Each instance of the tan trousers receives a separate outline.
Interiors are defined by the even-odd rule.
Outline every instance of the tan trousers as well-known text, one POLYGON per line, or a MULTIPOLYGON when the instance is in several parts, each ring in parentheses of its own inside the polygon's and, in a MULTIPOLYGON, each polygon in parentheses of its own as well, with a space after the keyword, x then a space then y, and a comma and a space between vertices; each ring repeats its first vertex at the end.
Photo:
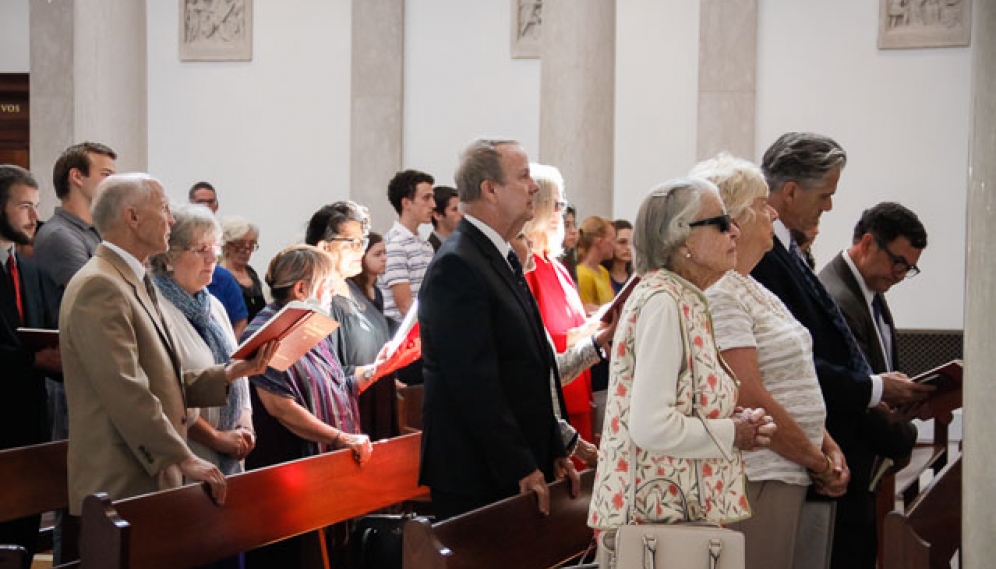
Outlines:
POLYGON ((746 548, 746 569, 793 569, 795 553, 800 524, 800 518, 808 487, 773 481, 748 481, 746 490, 753 516, 747 520, 729 525, 730 529, 744 532, 746 548))

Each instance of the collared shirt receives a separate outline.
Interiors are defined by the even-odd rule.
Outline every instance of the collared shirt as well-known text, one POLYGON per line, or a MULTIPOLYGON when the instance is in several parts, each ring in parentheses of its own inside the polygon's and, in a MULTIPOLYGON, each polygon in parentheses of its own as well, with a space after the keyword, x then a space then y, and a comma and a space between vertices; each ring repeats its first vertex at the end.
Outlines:
POLYGON ((93 225, 87 223, 76 215, 58 206, 52 217, 39 228, 35 238, 33 259, 42 269, 50 274, 60 286, 64 287, 75 274, 93 255, 101 239, 93 225))
POLYGON ((392 227, 384 236, 386 255, 386 270, 378 279, 377 284, 384 297, 384 314, 390 318, 400 321, 404 318, 396 304, 391 287, 396 284, 408 283, 413 301, 417 297, 427 268, 435 253, 431 245, 417 234, 412 232, 396 220, 392 227))
POLYGON ((854 263, 847 250, 843 250, 842 255, 844 260, 858 284, 864 298, 866 306, 873 320, 875 320, 876 328, 879 332, 877 335, 882 352, 885 356, 886 364, 890 371, 892 366, 891 355, 891 345, 886 347, 882 327, 888 325, 883 319, 877 318, 872 304, 876 293, 868 288, 866 282, 854 263))
POLYGON ((146 270, 142 262, 141 262, 133 255, 115 244, 108 241, 103 241, 103 244, 121 257, 132 270, 139 281, 143 281, 146 273, 146 270))
POLYGON ((482 221, 471 215, 465 213, 464 218, 482 232, 492 243, 500 254, 507 262, 508 254, 511 248, 508 242, 504 240, 498 232, 482 221))

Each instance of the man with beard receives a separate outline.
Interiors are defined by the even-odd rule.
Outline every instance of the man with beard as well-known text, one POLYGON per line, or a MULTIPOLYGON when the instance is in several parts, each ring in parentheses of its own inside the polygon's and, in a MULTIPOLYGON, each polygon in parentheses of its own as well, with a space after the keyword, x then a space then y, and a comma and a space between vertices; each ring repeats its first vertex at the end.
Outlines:
MULTIPOLYGON (((0 398, 0 450, 40 443, 48 439, 44 375, 61 372, 61 362, 58 347, 51 347, 36 351, 22 343, 16 331, 20 327, 56 329, 57 325, 56 301, 57 286, 29 260, 16 253, 16 245, 32 245, 38 222, 39 191, 37 182, 27 170, 14 165, 0 165, 0 281, 0 367, 3 371, 3 394, 0 398)), ((31 556, 34 552, 41 518, 36 515, 0 524, 0 543, 22 545, 31 556)))

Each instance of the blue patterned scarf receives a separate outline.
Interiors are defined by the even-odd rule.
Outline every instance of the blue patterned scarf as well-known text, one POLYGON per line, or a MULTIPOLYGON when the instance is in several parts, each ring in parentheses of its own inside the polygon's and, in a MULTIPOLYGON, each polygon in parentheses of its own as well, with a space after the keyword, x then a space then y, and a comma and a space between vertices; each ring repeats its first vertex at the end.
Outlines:
MULTIPOLYGON (((216 364, 226 364, 230 362, 230 356, 235 347, 226 335, 223 326, 211 317, 210 295, 205 288, 191 296, 169 275, 156 275, 154 279, 163 296, 179 310, 202 338, 212 353, 216 364)), ((248 383, 241 379, 231 384, 227 404, 221 408, 218 430, 227 431, 236 428, 243 408, 247 407, 249 403, 248 383)), ((220 461, 219 468, 226 475, 241 472, 239 461, 227 455, 218 453, 220 461)))

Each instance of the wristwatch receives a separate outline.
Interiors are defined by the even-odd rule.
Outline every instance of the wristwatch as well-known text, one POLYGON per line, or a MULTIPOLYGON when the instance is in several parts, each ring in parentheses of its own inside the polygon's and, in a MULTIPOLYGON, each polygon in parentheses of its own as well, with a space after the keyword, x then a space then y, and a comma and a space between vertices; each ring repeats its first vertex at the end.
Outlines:
POLYGON ((364 371, 362 376, 364 380, 368 380, 372 379, 376 371, 376 366, 369 366, 364 371))

